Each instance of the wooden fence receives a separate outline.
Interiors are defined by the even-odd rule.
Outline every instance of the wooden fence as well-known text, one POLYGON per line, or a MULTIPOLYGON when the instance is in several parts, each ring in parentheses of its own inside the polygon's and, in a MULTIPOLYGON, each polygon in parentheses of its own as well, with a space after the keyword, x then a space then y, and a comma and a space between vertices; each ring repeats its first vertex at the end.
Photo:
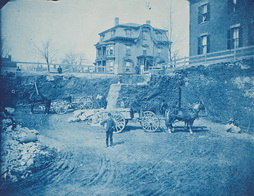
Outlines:
POLYGON ((245 59, 254 58, 254 46, 250 46, 248 47, 244 47, 228 50, 221 51, 217 52, 194 56, 188 57, 180 58, 175 61, 172 62, 167 65, 166 66, 167 70, 168 68, 177 67, 181 67, 201 65, 216 64, 214 63, 226 62, 235 61, 245 59))
MULTIPOLYGON (((188 57, 180 58, 174 61, 173 61, 166 65, 160 65, 151 67, 143 73, 149 73, 164 74, 168 70, 188 67, 200 65, 205 65, 218 63, 223 62, 229 62, 244 59, 254 58, 254 46, 250 46, 248 47, 244 47, 228 50, 221 51, 217 52, 194 56, 188 57)), ((114 74, 114 71, 112 67, 105 66, 85 65, 71 66, 63 64, 50 64, 50 72, 57 73, 57 69, 60 65, 63 69, 63 72, 70 72, 89 73, 112 74, 114 74), (79 69, 74 70, 76 66, 79 69)), ((15 62, 18 68, 19 68, 23 71, 42 72, 46 72, 48 68, 46 63, 24 62, 15 62)), ((13 66, 5 66, 13 69, 10 71, 15 71, 13 66)), ((9 62, 13 64, 12 60, 9 62)), ((3 68, 2 71, 6 71, 3 68)))
MULTIPOLYGON (((58 71, 58 67, 61 66, 63 70, 63 72, 68 72, 87 73, 102 73, 113 74, 113 70, 111 68, 103 66, 85 65, 74 65, 72 66, 64 64, 60 64, 56 63, 57 64, 50 64, 50 72, 53 73, 57 73, 58 71)), ((45 63, 37 62, 14 62, 16 63, 16 67, 14 67, 8 66, 8 62, 5 62, 5 66, 2 67, 2 72, 7 71, 16 72, 18 68, 19 69, 26 72, 47 72, 48 68, 48 65, 45 63)))

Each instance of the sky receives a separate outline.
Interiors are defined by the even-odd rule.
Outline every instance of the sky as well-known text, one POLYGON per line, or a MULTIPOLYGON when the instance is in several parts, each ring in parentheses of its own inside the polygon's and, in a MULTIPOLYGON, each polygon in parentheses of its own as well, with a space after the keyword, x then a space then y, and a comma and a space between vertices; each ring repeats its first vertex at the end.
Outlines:
POLYGON ((37 51, 35 45, 39 47, 48 40, 51 40, 52 46, 56 52, 56 62, 61 62, 66 53, 72 52, 77 53, 83 53, 91 64, 95 61, 96 55, 95 45, 99 40, 99 33, 114 26, 114 18, 119 16, 120 24, 129 23, 145 24, 147 20, 151 20, 151 26, 163 29, 168 29, 170 21, 172 21, 174 41, 180 56, 188 56, 189 38, 188 32, 189 30, 189 6, 187 0, 61 0, 57 3, 46 0, 18 0, 7 3, 2 9, 2 37, 7 45, 11 48, 11 53, 13 61, 38 62, 44 62, 37 51))

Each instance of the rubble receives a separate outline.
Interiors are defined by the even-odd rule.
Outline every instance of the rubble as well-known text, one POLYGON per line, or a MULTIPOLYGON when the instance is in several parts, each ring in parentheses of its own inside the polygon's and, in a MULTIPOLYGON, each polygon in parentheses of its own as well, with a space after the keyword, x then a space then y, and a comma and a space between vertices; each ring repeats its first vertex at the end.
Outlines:
POLYGON ((47 148, 40 143, 37 136, 40 133, 36 130, 30 129, 25 127, 17 126, 13 131, 10 125, 2 133, 1 166, 1 177, 6 181, 16 182, 27 177, 32 174, 32 170, 39 165, 42 165, 44 163, 38 163, 37 156, 44 156, 44 160, 52 159, 54 155, 54 150, 47 148))
POLYGON ((228 123, 230 124, 226 124, 225 127, 226 132, 235 133, 241 133, 241 129, 239 127, 232 123, 228 123))
POLYGON ((5 107, 5 109, 9 114, 13 114, 15 111, 15 109, 10 107, 5 107))
POLYGON ((104 109, 87 109, 83 110, 78 110, 73 112, 73 116, 66 121, 71 122, 86 121, 92 126, 99 126, 101 121, 106 118, 102 115, 107 111, 104 109))

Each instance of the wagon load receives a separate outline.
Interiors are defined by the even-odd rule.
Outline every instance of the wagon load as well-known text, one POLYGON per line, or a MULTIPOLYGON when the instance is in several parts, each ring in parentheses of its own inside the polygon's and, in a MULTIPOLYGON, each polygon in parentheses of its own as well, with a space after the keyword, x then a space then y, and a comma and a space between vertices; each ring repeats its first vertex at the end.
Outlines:
POLYGON ((92 126, 100 126, 100 123, 106 119, 109 112, 111 113, 113 118, 116 123, 116 132, 121 132, 125 127, 128 121, 129 120, 133 118, 133 114, 131 109, 129 108, 114 108, 114 110, 102 109, 104 108, 100 109, 94 109, 78 110, 73 112, 73 116, 68 119, 68 122, 70 122, 85 121, 92 126))

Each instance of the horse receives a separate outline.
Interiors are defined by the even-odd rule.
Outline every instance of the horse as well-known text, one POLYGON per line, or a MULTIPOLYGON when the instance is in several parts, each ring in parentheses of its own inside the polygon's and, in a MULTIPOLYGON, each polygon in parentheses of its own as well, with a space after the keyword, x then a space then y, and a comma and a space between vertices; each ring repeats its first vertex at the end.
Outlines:
POLYGON ((172 124, 176 121, 182 121, 185 123, 185 127, 188 129, 191 134, 193 134, 192 128, 194 121, 198 118, 199 114, 200 111, 205 110, 205 106, 204 106, 203 102, 200 101, 196 104, 195 104, 193 108, 179 108, 167 109, 165 113, 165 117, 166 117, 165 123, 169 133, 171 133, 175 130, 174 129, 172 124))
POLYGON ((29 100, 31 104, 31 111, 32 115, 34 112, 34 108, 35 104, 37 104, 45 106, 45 110, 44 112, 45 114, 49 114, 51 104, 51 100, 47 98, 42 95, 34 93, 30 96, 29 100))

